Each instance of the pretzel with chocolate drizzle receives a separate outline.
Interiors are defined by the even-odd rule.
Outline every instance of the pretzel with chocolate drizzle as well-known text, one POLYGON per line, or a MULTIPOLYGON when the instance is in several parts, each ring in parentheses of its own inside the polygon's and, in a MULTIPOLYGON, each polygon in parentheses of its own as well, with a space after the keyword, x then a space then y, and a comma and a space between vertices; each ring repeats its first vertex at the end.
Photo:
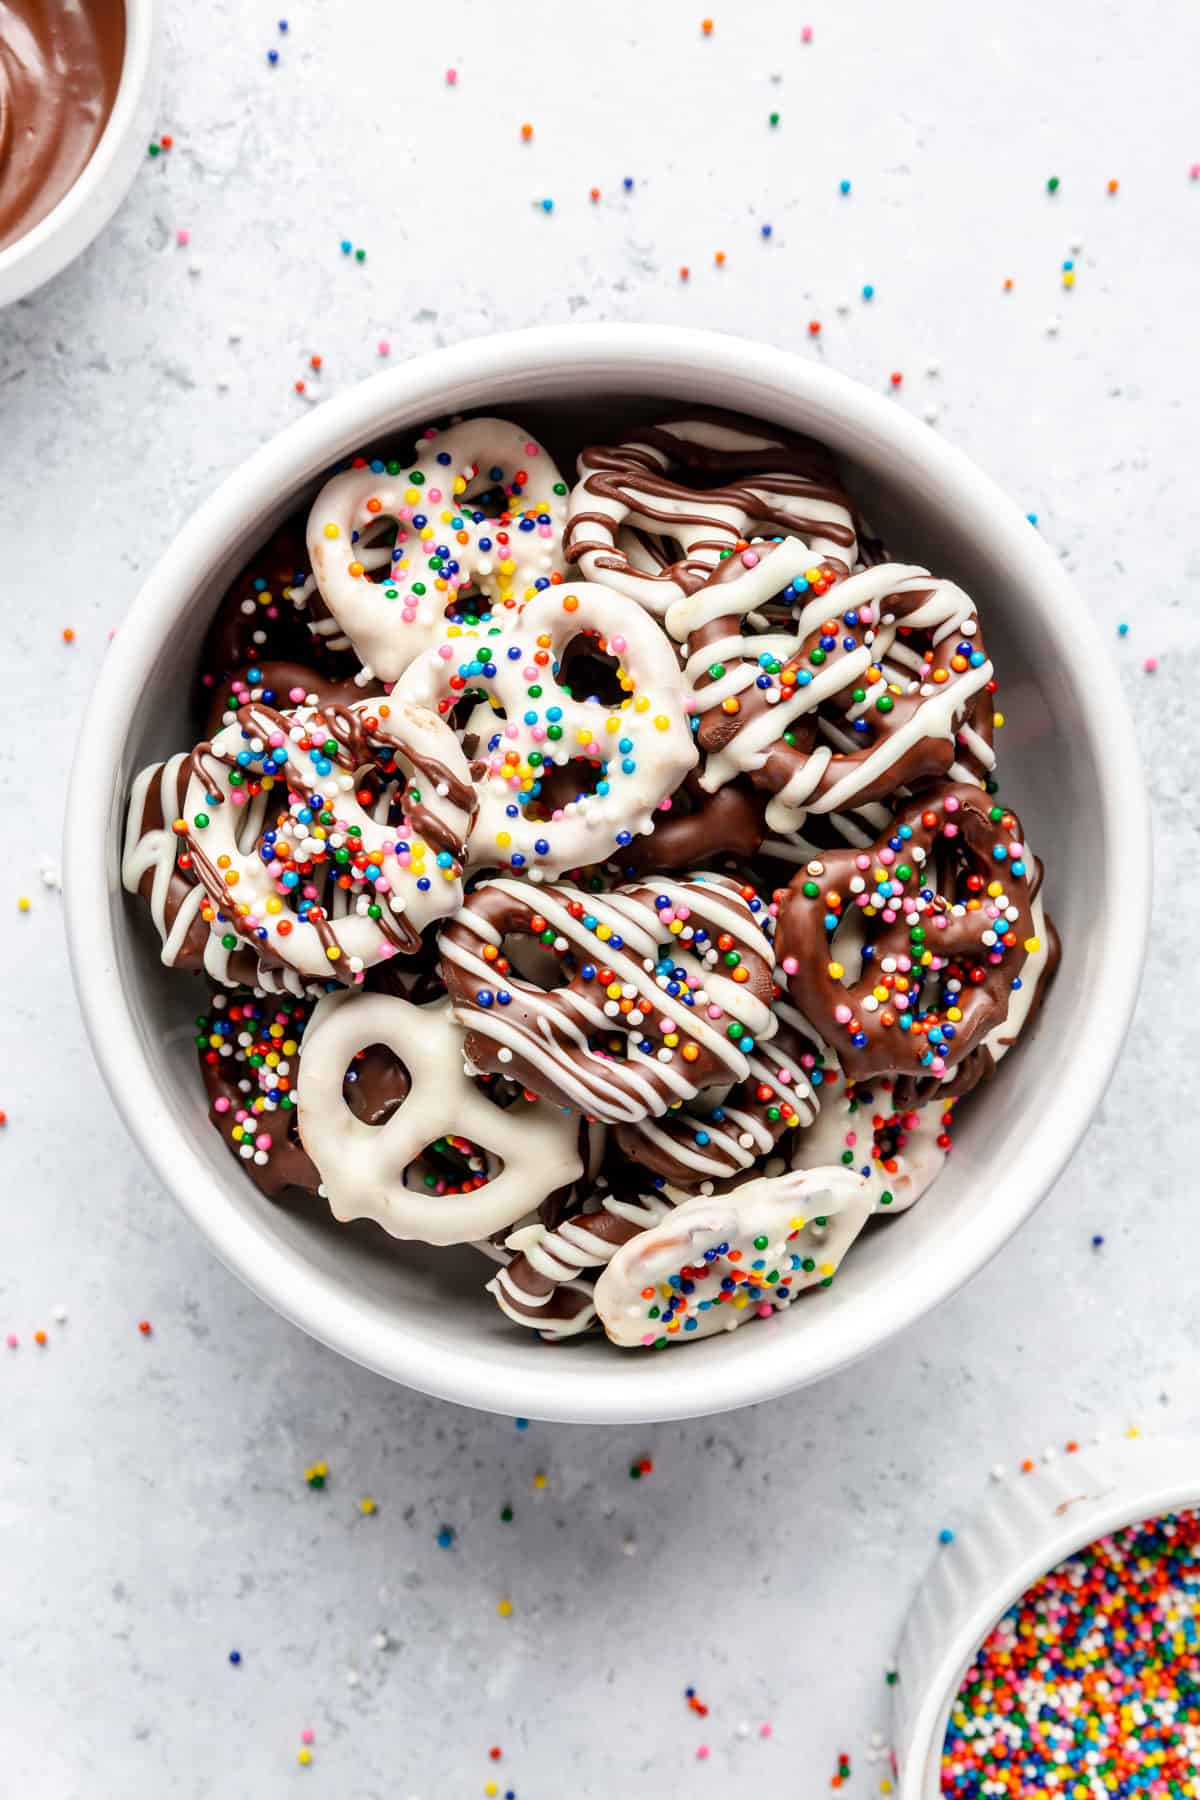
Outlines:
POLYGON ((557 885, 533 890, 521 882, 497 877, 478 886, 440 934, 443 975, 458 1021, 465 1028, 467 1064, 477 1070, 510 1074, 531 1091, 590 1118, 613 1124, 661 1115, 675 1102, 687 1103, 707 1088, 747 1078, 754 1044, 772 1035, 777 1025, 771 1010, 773 953, 764 929, 767 911, 753 890, 720 876, 701 874, 592 894, 557 885), (530 940, 551 952, 566 983, 549 989, 516 972, 505 950, 509 939, 530 940))
POLYGON ((324 485, 313 504, 306 534, 314 578, 329 612, 349 638, 369 675, 394 682, 443 629, 448 605, 462 589, 476 591, 495 607, 514 610, 562 573, 561 536, 567 489, 547 452, 515 423, 484 417, 423 434, 411 463, 360 460, 324 485), (500 508, 486 513, 473 499, 491 503, 502 487, 500 508))
POLYGON ((579 457, 579 481, 571 494, 564 546, 566 561, 577 563, 586 578, 622 592, 661 619, 673 603, 706 583, 722 554, 755 535, 784 534, 805 540, 809 563, 834 559, 843 574, 856 565, 858 529, 854 510, 827 451, 810 440, 785 434, 774 437, 727 420, 688 418, 636 429, 620 445, 586 448, 579 457), (628 553, 629 529, 646 531, 677 546, 680 553, 673 561, 628 553))
POLYGON ((1039 946, 1032 924, 1031 887, 1036 860, 1025 846, 1019 819, 977 788, 942 782, 898 806, 883 834, 869 850, 849 847, 814 857, 779 895, 775 950, 791 999, 852 1080, 890 1072, 938 1077, 959 1064, 1008 1014, 1012 982, 1039 946))
MULTIPOLYGON (((461 873, 476 802, 466 761, 451 730, 434 715, 402 702, 380 701, 283 713, 261 704, 240 708, 236 720, 186 758, 181 811, 171 824, 172 847, 161 830, 151 846, 144 836, 126 851, 126 886, 137 887, 150 867, 157 883, 181 874, 204 891, 195 908, 224 952, 248 947, 266 969, 288 968, 303 978, 358 982, 366 968, 396 953, 411 954, 421 949, 420 929, 462 903, 461 873)), ((205 953, 205 966, 224 981, 233 969, 205 953)), ((130 813, 146 798, 136 785, 130 813)))
POLYGON ((706 756, 700 783, 713 791, 743 772, 772 795, 765 817, 772 831, 794 831, 808 811, 846 810, 950 771, 962 780, 993 765, 989 726, 982 730, 976 705, 990 721, 992 668, 982 644, 974 604, 962 590, 914 566, 883 563, 840 580, 833 564, 814 565, 802 543, 786 540, 744 546, 719 565, 705 586, 672 605, 666 628, 687 646, 686 668, 699 716, 697 739, 706 756), (743 621, 780 594, 798 609, 794 633, 742 637, 743 621), (955 751, 958 732, 970 738, 965 752, 955 751))

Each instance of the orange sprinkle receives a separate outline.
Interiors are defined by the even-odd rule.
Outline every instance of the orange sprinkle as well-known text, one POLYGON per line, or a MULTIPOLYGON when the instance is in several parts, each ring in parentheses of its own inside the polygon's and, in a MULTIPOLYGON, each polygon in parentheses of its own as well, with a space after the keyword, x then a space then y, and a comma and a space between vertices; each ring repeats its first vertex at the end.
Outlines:
POLYGON ((712 35, 714 27, 714 21, 710 18, 706 18, 701 21, 701 26, 702 34, 707 37, 712 35))
POLYGON ((724 267, 726 262, 726 253, 722 251, 716 251, 714 258, 714 262, 717 267, 724 267))
POLYGON ((522 124, 520 128, 520 135, 522 140, 526 142, 530 141, 534 134, 534 128, 532 124, 527 122, 522 124))
POLYGON ((67 627, 62 628, 62 638, 65 643, 69 644, 75 641, 75 632, 73 628, 67 627))
POLYGON ((562 602, 562 606, 565 611, 572 613, 578 610, 579 601, 577 597, 573 595, 568 595, 563 597, 562 602))
POLYGON ((1107 183, 1107 192, 1111 195, 1117 194, 1119 187, 1119 181, 1113 177, 1107 183))

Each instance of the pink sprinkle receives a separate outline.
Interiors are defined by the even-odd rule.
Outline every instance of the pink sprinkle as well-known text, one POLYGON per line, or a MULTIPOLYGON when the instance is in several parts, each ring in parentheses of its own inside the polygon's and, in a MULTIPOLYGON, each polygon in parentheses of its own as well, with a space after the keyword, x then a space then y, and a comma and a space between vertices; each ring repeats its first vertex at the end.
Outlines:
POLYGON ((214 1110, 222 1114, 226 1112, 230 1109, 231 1102, 226 1096, 218 1096, 213 1103, 214 1110))
POLYGON ((614 653, 619 654, 623 653, 627 647, 627 640, 622 634, 615 634, 609 640, 610 648, 614 653))
POLYGON ((835 1008, 834 1016, 837 1023, 842 1024, 848 1024, 852 1016, 851 1007, 841 1004, 835 1008))
POLYGON ((792 975, 796 973, 798 969, 798 960, 794 957, 790 956, 783 959, 782 966, 784 973, 788 975, 792 975))
POLYGON ((11 1349, 16 1349, 19 1343, 19 1339, 15 1333, 9 1332, 6 1336, 6 1344, 11 1349))
POLYGON ((773 1725, 769 1722, 764 1722, 760 1727, 759 1738, 768 1739, 773 1735, 773 1725))
POLYGON ((186 246, 190 243, 190 231, 185 228, 179 228, 176 233, 176 244, 181 247, 186 246))
POLYGON ((454 68, 448 68, 445 73, 445 84, 452 87, 457 85, 458 79, 458 71, 454 68))
POLYGON ((307 1727, 302 1730, 300 1735, 302 1744, 311 1745, 315 1739, 315 1733, 312 1728, 307 1727))
POLYGON ((710 1754, 710 1748, 707 1744, 703 1744, 697 1747, 696 1755, 697 1759, 702 1761, 707 1760, 710 1754))
POLYGON ((1189 173, 1190 177, 1193 181, 1200 180, 1200 163, 1193 163, 1190 168, 1189 173))
POLYGON ((306 697, 306 693, 304 688, 299 686, 294 686, 289 691, 289 699, 298 704, 302 703, 306 697))
MULTIPOLYGON (((943 833, 946 838, 951 839, 957 836, 959 828, 955 823, 946 823, 943 828, 943 833)), ((949 802, 947 802, 947 809, 949 806, 949 802)))
POLYGON ((752 550, 748 549, 742 553, 741 559, 745 567, 749 569, 757 566, 759 559, 758 554, 752 550))
POLYGON ((947 812, 954 812, 959 809, 960 803, 956 796, 951 795, 944 801, 944 810, 947 812))
POLYGON ((1156 657, 1150 656, 1143 661, 1143 668, 1146 673, 1154 673, 1158 667, 1158 661, 1156 657))
POLYGON ((865 854, 860 854, 855 857, 855 867, 860 870, 866 870, 870 868, 870 857, 865 854))
POLYGON ((385 357, 389 356, 391 347, 388 339, 380 339, 377 344, 377 352, 380 357, 385 357))
POLYGON ((813 29, 810 25, 806 25, 801 28, 801 41, 804 43, 811 43, 813 39, 813 29))

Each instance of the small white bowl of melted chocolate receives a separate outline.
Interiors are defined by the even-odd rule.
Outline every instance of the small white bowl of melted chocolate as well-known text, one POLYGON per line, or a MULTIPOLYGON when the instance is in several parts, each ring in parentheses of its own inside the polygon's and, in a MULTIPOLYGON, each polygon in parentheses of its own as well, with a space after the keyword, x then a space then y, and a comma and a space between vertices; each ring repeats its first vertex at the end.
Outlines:
POLYGON ((160 19, 158 0, 0 0, 0 306, 18 300, 60 272, 94 240, 126 194, 143 153, 157 101, 160 19))

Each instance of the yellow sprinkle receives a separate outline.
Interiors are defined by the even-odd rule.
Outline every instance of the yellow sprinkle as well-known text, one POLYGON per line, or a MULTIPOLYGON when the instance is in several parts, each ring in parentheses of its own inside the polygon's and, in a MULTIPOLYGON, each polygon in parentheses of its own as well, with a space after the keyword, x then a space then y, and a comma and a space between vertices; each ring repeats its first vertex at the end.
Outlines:
POLYGON ((830 1277, 835 1273, 836 1265, 828 1262, 819 1266, 819 1272, 822 1277, 830 1277))
POLYGON ((621 984, 615 981, 607 986, 605 990, 606 998, 615 999, 620 999, 622 991, 621 984))
POLYGON ((606 942, 612 937, 612 929, 606 924, 599 924, 596 928, 596 935, 601 942, 606 942))
POLYGON ((747 1298, 744 1294, 739 1294, 734 1297, 732 1303, 733 1307, 738 1310, 744 1309, 748 1303, 747 1298))
POLYGON ((592 731, 586 727, 582 727, 577 730, 576 736, 579 743, 584 746, 588 745, 592 740, 592 731))
POLYGON ((335 539, 340 535, 339 528, 336 523, 330 522, 324 526, 324 536, 331 540, 335 539))
POLYGON ((28 913, 31 908, 31 900, 26 896, 19 896, 17 902, 18 910, 23 913, 28 913))
POLYGON ((342 952, 338 946, 329 946, 326 950, 326 956, 331 962, 340 959, 342 952))
POLYGON ((420 491, 418 488, 410 486, 405 492, 404 498, 407 505, 414 505, 418 503, 421 497, 420 491))
POLYGON ((1075 271, 1067 270, 1062 272, 1062 286, 1066 289, 1074 288, 1075 283, 1075 271))
POLYGON ((497 1604, 497 1613, 504 1618, 511 1616, 513 1609, 512 1602, 507 1599, 501 1599, 497 1604))
POLYGON ((1035 954, 1041 949, 1041 940, 1036 936, 1031 936, 1024 941, 1024 950, 1030 955, 1035 954))
POLYGON ((994 714, 994 718, 993 722, 996 729, 1002 728, 1005 723, 1005 715, 997 710, 994 714))
POLYGON ((373 1498, 369 1496, 364 1496, 359 1503, 359 1510, 363 1515, 368 1516, 374 1514, 377 1508, 377 1504, 373 1498))
POLYGON ((649 698, 643 695, 639 695, 633 702, 634 710, 641 712, 647 711, 650 704, 649 698))
POLYGON ((533 1479, 533 1485, 535 1489, 542 1490, 547 1486, 547 1478, 545 1474, 539 1471, 535 1475, 533 1479))
POLYGON ((1140 1437, 1140 1431, 1138 1427, 1134 1426, 1130 1426, 1126 1432, 1126 1436, 1132 1439, 1140 1437))
POLYGON ((664 1036, 663 1042, 665 1046, 673 1049, 679 1045, 679 1033, 670 1033, 664 1036))
POLYGON ((839 962, 833 961, 828 964, 828 973, 831 978, 835 980, 840 980, 844 974, 844 967, 839 962))
POLYGON ((661 732, 667 731, 670 726, 670 721, 668 717, 660 714, 655 717, 654 722, 655 729, 661 732))
POLYGON ((683 922, 677 919, 672 921, 669 927, 671 934, 678 935, 682 933, 683 929, 683 922))
POLYGON ((304 1767, 312 1763, 312 1751, 306 1747, 302 1747, 297 1753, 297 1762, 304 1767))
POLYGON ((621 729, 620 719, 614 715, 610 715, 606 721, 605 728, 608 733, 615 733, 621 729))
POLYGON ((790 1220, 790 1229, 796 1231, 804 1229, 806 1222, 804 1217, 797 1215, 790 1220))
POLYGON ((466 491, 467 483, 465 478, 460 475, 455 477, 453 485, 453 491, 456 495, 460 495, 466 491))
POLYGON ((485 1784, 484 1791, 485 1796, 496 1796, 499 1792, 497 1783, 490 1781, 485 1784))

